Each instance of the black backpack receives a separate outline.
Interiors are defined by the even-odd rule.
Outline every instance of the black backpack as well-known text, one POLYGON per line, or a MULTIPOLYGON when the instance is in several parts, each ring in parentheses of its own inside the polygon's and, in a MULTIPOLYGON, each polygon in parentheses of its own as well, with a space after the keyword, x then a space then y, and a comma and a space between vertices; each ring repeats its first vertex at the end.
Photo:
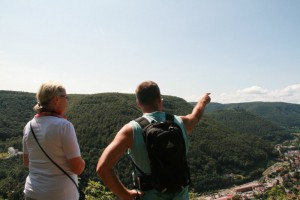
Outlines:
POLYGON ((162 192, 174 192, 182 190, 186 186, 190 183, 190 174, 186 156, 186 147, 181 128, 174 121, 174 116, 166 113, 166 121, 160 122, 149 122, 145 117, 141 117, 135 120, 143 129, 142 133, 147 150, 150 161, 151 175, 147 176, 134 164, 137 169, 139 170, 143 177, 140 177, 142 186, 147 186, 143 188, 151 189, 155 189, 162 192))

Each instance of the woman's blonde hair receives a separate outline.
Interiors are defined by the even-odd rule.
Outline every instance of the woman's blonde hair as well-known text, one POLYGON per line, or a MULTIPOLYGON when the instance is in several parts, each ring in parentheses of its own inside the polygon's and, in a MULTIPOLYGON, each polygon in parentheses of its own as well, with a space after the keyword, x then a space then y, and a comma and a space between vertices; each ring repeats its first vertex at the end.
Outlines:
POLYGON ((44 112, 49 112, 53 111, 53 108, 50 107, 50 103, 52 99, 54 96, 65 95, 65 91, 66 93, 65 87, 61 84, 56 82, 50 81, 49 82, 43 83, 40 87, 36 95, 37 103, 34 107, 34 109, 37 113, 44 112))

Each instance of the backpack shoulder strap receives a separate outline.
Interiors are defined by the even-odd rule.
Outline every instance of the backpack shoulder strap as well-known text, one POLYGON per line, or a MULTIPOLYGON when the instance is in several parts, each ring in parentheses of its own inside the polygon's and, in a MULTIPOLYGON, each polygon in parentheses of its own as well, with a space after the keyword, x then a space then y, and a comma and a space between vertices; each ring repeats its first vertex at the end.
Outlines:
MULTIPOLYGON (((142 116, 143 117, 140 117, 134 120, 141 126, 142 129, 151 123, 146 119, 146 118, 142 116)), ((174 121, 174 115, 168 114, 170 113, 165 113, 166 117, 166 121, 174 121)))
POLYGON ((132 159, 131 157, 130 159, 134 167, 140 172, 142 176, 147 176, 135 163, 132 159))
POLYGON ((144 117, 140 117, 134 120, 140 125, 142 129, 148 125, 149 124, 151 123, 144 117))
MULTIPOLYGON (((140 125, 143 130, 144 128, 145 127, 151 123, 146 119, 146 118, 142 116, 143 117, 140 117, 134 120, 135 121, 140 125)), ((146 176, 146 175, 135 163, 130 156, 130 160, 131 160, 134 167, 140 172, 142 176, 146 176)), ((143 137, 145 141, 144 134, 143 136, 143 137)))
POLYGON ((174 121, 174 115, 172 115, 168 113, 166 113, 166 120, 169 121, 174 121))

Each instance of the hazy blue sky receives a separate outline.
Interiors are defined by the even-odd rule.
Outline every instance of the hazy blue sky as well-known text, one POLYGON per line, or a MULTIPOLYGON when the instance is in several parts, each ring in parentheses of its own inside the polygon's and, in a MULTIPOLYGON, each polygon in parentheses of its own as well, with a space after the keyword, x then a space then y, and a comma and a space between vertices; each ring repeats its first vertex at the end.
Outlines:
POLYGON ((294 0, 153 0, 149 1, 139 0, 74 0, 70 1, 46 0, 0 0, 0 90, 10 90, 30 92, 36 92, 41 83, 50 80, 59 81, 65 85, 68 93, 89 94, 109 92, 134 93, 136 86, 144 80, 153 80, 159 84, 162 94, 177 96, 190 101, 196 101, 206 92, 211 92, 213 102, 281 101, 296 103, 300 103, 300 0, 294 0))

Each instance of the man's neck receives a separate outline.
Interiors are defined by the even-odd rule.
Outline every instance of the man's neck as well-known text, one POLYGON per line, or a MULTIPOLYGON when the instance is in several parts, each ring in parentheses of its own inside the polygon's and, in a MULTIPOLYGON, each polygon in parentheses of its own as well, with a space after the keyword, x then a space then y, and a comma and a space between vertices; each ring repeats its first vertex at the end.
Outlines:
POLYGON ((157 106, 156 108, 152 107, 143 107, 142 110, 143 113, 150 113, 160 111, 162 111, 162 109, 159 109, 157 106))

